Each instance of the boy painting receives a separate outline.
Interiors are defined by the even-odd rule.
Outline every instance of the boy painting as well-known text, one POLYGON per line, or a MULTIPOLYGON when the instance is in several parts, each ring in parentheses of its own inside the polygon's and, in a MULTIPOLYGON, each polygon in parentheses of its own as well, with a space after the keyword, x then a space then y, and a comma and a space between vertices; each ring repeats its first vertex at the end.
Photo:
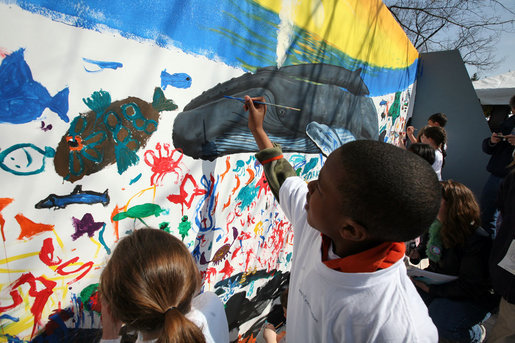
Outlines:
POLYGON ((427 309, 407 275, 403 260, 405 249, 404 242, 421 235, 430 225, 438 213, 441 195, 441 189, 435 174, 428 162, 410 152, 385 143, 363 140, 345 144, 329 155, 317 179, 308 184, 296 175, 290 164, 283 158, 280 147, 271 142, 263 127, 266 105, 252 102, 265 99, 245 96, 245 109, 249 111, 249 127, 260 150, 255 157, 262 163, 271 189, 294 228, 294 247, 288 298, 287 342, 438 342, 437 331, 428 314, 427 309))

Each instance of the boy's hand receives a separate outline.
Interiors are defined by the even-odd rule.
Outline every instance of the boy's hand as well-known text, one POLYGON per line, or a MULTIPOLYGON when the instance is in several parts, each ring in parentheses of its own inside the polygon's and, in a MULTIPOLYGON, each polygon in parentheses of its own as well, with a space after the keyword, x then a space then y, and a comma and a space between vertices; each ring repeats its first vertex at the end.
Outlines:
POLYGON ((263 124, 266 113, 267 107, 263 104, 255 103, 252 101, 259 101, 263 102, 266 100, 262 97, 250 98, 247 94, 245 97, 245 102, 244 107, 245 111, 249 111, 248 126, 251 132, 255 132, 263 129, 263 124))
POLYGON ((245 111, 249 111, 248 126, 254 138, 259 149, 262 150, 268 148, 272 148, 273 144, 270 140, 263 127, 263 124, 266 113, 267 108, 265 104, 259 104, 252 101, 262 101, 266 100, 262 97, 250 98, 247 94, 245 97, 245 103, 244 107, 245 111))

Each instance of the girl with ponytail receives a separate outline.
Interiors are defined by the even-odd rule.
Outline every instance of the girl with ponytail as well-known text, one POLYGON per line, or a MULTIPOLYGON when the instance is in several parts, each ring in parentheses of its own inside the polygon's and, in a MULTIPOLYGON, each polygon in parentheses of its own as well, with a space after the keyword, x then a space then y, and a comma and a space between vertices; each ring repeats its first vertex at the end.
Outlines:
POLYGON ((441 174, 441 170, 445 163, 447 138, 445 129, 437 126, 426 126, 422 131, 420 135, 420 142, 426 144, 430 145, 435 151, 435 162, 431 165, 435 171, 437 175, 439 180, 442 180, 441 174))
POLYGON ((130 329, 138 331, 138 342, 177 343, 181 342, 196 343, 229 342, 228 326, 223 304, 214 293, 206 292, 198 295, 201 281, 200 274, 193 258, 186 246, 177 238, 163 231, 156 229, 139 229, 119 242, 100 277, 100 291, 102 302, 102 322, 103 328, 102 343, 111 343, 120 342, 119 331, 123 323, 130 329))

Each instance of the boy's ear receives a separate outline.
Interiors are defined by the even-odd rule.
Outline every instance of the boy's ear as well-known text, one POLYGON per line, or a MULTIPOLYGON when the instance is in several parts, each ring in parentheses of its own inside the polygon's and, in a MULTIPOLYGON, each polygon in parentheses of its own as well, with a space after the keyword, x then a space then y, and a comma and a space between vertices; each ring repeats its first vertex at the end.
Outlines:
POLYGON ((341 238, 350 241, 362 241, 368 239, 368 234, 364 226, 363 226, 349 218, 345 218, 339 230, 339 234, 341 238))

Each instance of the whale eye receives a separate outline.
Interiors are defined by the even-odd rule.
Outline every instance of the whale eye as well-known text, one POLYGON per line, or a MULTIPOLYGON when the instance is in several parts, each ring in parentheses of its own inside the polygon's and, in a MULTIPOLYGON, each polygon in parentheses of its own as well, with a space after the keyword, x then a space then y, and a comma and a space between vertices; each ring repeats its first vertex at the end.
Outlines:
POLYGON ((79 145, 77 141, 73 140, 69 140, 71 141, 68 141, 69 146, 72 147, 78 147, 78 145, 79 145))

